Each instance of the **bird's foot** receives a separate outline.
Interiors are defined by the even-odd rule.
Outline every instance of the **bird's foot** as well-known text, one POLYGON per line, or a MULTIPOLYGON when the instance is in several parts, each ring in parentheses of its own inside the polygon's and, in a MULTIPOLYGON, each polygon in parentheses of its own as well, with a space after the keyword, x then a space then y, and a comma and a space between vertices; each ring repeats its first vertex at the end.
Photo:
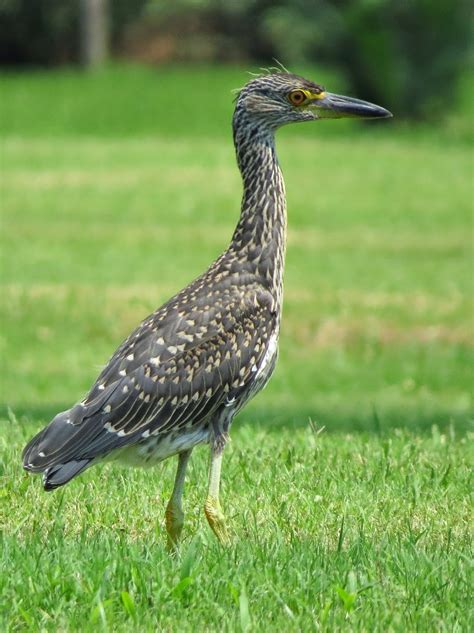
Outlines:
POLYGON ((230 545, 230 539, 225 520, 225 517, 223 513, 218 499, 208 495, 204 507, 206 517, 210 526, 220 543, 225 546, 230 545))
POLYGON ((177 551, 184 522, 184 514, 180 506, 170 500, 166 508, 165 517, 167 536, 167 549, 172 553, 178 552, 177 551))

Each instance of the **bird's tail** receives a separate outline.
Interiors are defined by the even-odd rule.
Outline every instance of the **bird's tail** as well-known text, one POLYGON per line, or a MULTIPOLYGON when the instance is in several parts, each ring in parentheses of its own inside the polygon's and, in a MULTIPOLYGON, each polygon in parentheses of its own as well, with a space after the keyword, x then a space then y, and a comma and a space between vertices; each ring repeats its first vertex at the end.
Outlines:
POLYGON ((52 490, 63 485, 91 465, 93 458, 81 458, 74 454, 71 445, 75 430, 74 425, 70 423, 81 415, 75 406, 73 409, 58 414, 49 425, 32 438, 25 448, 22 455, 23 467, 30 472, 43 472, 43 484, 45 490, 52 490))
POLYGON ((43 477, 43 486, 46 491, 50 491, 65 484, 88 467, 91 463, 92 460, 88 459, 84 459, 82 460, 73 460, 65 464, 58 464, 49 468, 45 471, 43 477))

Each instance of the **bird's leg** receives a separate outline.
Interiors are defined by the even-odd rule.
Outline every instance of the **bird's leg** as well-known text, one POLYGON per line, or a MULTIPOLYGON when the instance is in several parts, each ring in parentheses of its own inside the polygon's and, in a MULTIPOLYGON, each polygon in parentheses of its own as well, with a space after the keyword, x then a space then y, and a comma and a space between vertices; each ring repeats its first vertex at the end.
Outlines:
POLYGON ((230 541, 224 517, 219 501, 219 494, 221 467, 224 447, 227 439, 227 433, 219 435, 211 440, 210 462, 208 492, 204 507, 205 512, 209 525, 222 545, 228 545, 230 541))
POLYGON ((166 527, 168 538, 168 548, 171 552, 176 550, 180 537, 184 521, 184 514, 182 508, 182 496, 184 487, 186 470, 189 458, 191 454, 192 450, 180 452, 173 490, 165 512, 166 527))

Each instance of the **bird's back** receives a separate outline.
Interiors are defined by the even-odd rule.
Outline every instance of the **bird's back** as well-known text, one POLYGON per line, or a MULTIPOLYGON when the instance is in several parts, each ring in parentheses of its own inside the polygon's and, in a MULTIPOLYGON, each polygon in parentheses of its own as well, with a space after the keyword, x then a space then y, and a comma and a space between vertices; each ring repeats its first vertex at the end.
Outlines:
POLYGON ((209 270, 172 298, 144 321, 119 347, 99 376, 86 398, 69 410, 57 415, 47 427, 31 440, 24 452, 24 467, 32 472, 45 472, 45 487, 49 489, 63 484, 96 460, 130 445, 157 445, 163 438, 172 434, 196 433, 220 407, 240 408, 268 379, 276 351, 275 338, 279 322, 279 314, 273 295, 258 276, 225 254, 211 266, 209 270), (272 353, 268 355, 269 343, 272 353))

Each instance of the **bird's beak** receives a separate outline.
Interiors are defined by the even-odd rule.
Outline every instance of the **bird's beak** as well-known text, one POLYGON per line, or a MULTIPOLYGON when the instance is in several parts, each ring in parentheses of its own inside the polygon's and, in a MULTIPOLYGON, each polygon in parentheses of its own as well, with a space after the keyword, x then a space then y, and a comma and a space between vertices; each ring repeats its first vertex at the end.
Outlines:
POLYGON ((318 118, 346 118, 350 117, 359 118, 385 118, 393 116, 391 112, 377 105, 365 101, 350 97, 343 96, 327 92, 323 92, 308 104, 308 106, 318 118))

